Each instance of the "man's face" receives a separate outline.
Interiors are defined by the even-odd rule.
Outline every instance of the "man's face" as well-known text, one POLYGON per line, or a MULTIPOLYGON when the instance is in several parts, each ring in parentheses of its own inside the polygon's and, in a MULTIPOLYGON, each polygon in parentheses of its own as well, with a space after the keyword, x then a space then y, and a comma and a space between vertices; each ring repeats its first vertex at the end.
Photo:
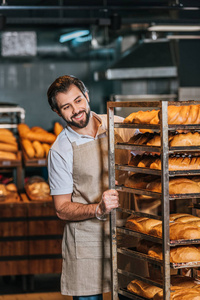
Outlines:
POLYGON ((87 93, 86 92, 85 97, 80 90, 74 85, 72 85, 69 90, 65 93, 58 93, 56 97, 57 102, 59 110, 59 112, 57 112, 67 123, 69 125, 73 128, 73 127, 78 128, 82 128, 86 127, 89 121, 90 115, 89 98, 87 93))

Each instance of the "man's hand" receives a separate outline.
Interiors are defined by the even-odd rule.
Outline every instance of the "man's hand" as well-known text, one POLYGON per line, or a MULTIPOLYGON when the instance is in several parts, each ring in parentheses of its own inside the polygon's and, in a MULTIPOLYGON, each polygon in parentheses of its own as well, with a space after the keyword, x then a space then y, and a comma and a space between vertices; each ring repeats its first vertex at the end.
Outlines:
POLYGON ((96 211, 96 217, 100 219, 102 219, 106 216, 105 215, 110 213, 112 209, 117 208, 119 205, 119 195, 117 191, 115 190, 108 190, 104 192, 102 196, 102 199, 98 205, 96 211))

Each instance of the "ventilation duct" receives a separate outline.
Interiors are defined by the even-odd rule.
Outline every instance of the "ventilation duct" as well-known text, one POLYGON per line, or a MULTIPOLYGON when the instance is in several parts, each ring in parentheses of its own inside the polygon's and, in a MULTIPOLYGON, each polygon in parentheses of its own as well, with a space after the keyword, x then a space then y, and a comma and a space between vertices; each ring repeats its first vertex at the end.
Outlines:
POLYGON ((169 40, 165 39, 159 39, 155 41, 148 39, 139 42, 132 50, 132 51, 125 55, 113 65, 104 71, 95 72, 94 77, 96 81, 103 79, 112 80, 128 79, 151 78, 170 78, 177 77, 177 68, 175 63, 174 54, 171 47, 169 40))

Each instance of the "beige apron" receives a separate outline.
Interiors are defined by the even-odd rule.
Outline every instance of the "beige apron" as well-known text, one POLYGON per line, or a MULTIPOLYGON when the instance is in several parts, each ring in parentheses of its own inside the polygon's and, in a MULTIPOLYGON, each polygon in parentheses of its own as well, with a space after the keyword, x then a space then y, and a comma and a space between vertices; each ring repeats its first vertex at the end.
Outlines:
MULTIPOLYGON (((80 296, 84 296, 98 294, 110 291, 110 247, 109 224, 109 218, 105 222, 94 219, 75 222, 68 222, 65 227, 62 248, 63 261, 61 281, 61 291, 63 295, 80 296)), ((108 187, 108 141, 106 137, 78 146, 73 143, 73 177, 74 185, 73 189, 72 202, 76 202, 85 204, 98 203, 101 199, 102 194, 108 187)))

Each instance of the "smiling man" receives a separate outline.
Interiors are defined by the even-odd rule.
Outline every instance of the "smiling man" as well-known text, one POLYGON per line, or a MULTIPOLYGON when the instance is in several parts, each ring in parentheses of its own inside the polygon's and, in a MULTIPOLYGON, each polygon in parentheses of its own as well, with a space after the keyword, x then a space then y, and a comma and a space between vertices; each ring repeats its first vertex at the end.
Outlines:
MULTIPOLYGON (((54 202, 56 212, 58 217, 66 221, 63 238, 62 249, 63 262, 62 266, 61 287, 61 293, 64 295, 70 295, 76 300, 88 299, 93 300, 102 299, 102 293, 110 291, 110 245, 109 222, 106 216, 113 209, 118 207, 119 203, 119 198, 117 190, 109 190, 108 185, 108 150, 107 127, 107 115, 98 115, 90 110, 89 101, 90 101, 88 92, 83 82, 73 76, 66 75, 56 79, 49 88, 47 94, 49 103, 53 111, 55 112, 66 121, 67 125, 59 135, 49 151, 48 162, 49 183, 54 202)), ((115 121, 122 122, 123 118, 115 117, 115 121)))

